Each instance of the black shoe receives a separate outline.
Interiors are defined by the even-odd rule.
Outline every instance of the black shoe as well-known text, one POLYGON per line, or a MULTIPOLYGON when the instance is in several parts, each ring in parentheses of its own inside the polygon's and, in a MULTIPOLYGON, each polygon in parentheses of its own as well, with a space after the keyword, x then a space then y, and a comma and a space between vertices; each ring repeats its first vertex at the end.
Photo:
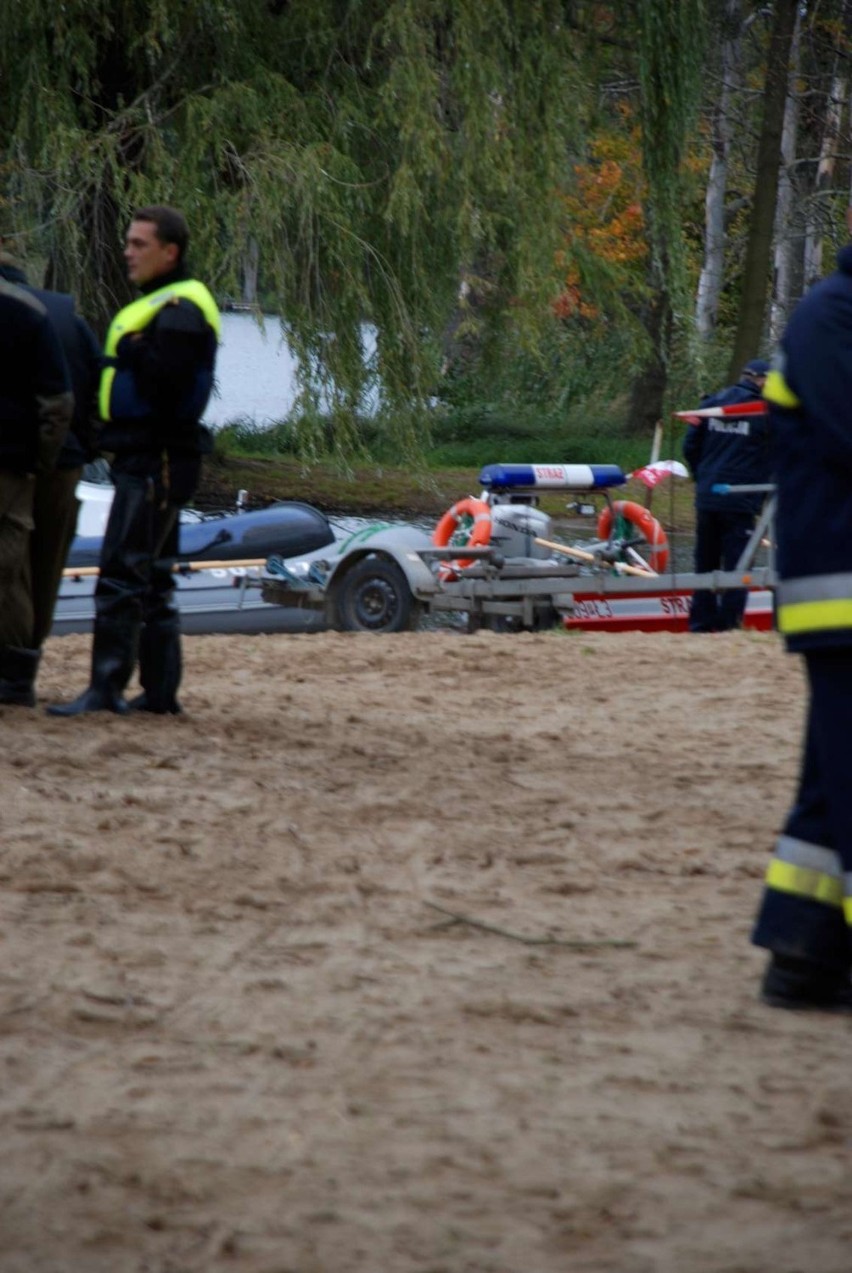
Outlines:
MULTIPOLYGON (((182 677, 182 656, 178 613, 169 606, 156 617, 148 617, 142 627, 139 644, 139 680, 143 692, 130 702, 131 710, 164 715, 179 715, 183 711, 176 696, 182 677)), ((160 600, 166 605, 167 597, 160 600)))
POLYGON ((105 711, 120 715, 128 714, 128 705, 123 695, 135 667, 138 630, 138 626, 133 619, 110 619, 96 614, 93 634, 90 683, 87 689, 70 703, 49 706, 46 710, 51 716, 74 717, 82 714, 105 711))
POLYGON ((852 1013, 852 985, 848 972, 836 972, 809 961, 778 955, 773 955, 763 979, 760 996, 762 1001, 769 1006, 804 1011, 808 1010, 835 1013, 852 1013))
POLYGON ((124 715, 128 713, 128 703, 120 696, 106 695, 91 687, 70 703, 49 705, 46 709, 48 715, 63 717, 73 717, 83 714, 101 711, 108 711, 118 715, 124 715))
POLYGON ((172 699, 167 703, 160 704, 150 698, 147 692, 143 692, 127 702, 129 712, 137 712, 142 711, 153 714, 172 715, 182 714, 183 710, 178 700, 172 699))
POLYGON ((41 650, 16 647, 5 647, 0 650, 0 704, 16 705, 32 708, 36 706, 35 680, 41 655, 41 650))

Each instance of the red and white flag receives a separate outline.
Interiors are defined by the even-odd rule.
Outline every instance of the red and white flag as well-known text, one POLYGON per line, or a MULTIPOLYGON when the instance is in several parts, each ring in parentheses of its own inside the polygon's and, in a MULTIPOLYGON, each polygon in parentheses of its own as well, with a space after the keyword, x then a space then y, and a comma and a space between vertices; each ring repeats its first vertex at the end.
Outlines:
POLYGON ((663 460, 652 462, 628 475, 639 480, 651 490, 664 479, 669 476, 688 477, 688 471, 683 463, 675 460, 663 460))

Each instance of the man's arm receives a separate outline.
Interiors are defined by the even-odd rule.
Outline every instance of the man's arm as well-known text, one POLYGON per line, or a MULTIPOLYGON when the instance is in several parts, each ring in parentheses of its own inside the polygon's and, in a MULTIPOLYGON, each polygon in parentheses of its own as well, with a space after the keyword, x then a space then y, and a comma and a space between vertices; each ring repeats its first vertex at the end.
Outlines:
POLYGON ((802 302, 791 320, 782 342, 785 363, 783 373, 786 386, 804 410, 812 430, 812 445, 828 465, 839 466, 852 473, 852 295, 819 296, 813 293, 802 302))
POLYGON ((78 377, 81 386, 79 394, 75 392, 75 401, 72 428, 89 461, 98 455, 98 436, 101 425, 98 408, 98 392, 102 363, 101 351, 93 330, 82 316, 75 315, 75 332, 77 340, 77 352, 79 364, 78 377))
POLYGON ((51 321, 46 314, 36 329, 36 381, 34 388, 37 422, 37 434, 35 444, 35 462, 38 472, 53 469, 67 433, 73 413, 74 402, 67 365, 58 337, 51 321))
POLYGON ((693 480, 697 475, 697 470, 700 463, 704 440, 706 433, 706 420, 700 419, 694 424, 690 424, 684 437, 682 445, 682 453, 693 480))

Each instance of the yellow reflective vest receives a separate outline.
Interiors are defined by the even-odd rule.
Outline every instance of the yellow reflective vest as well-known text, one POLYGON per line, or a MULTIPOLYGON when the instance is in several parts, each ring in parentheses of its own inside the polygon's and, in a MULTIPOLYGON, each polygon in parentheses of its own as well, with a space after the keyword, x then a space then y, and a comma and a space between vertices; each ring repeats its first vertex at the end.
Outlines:
POLYGON ((99 412, 104 421, 111 421, 116 415, 133 416, 147 413, 148 406, 139 402, 134 393, 121 393, 129 387, 121 383, 131 375, 122 371, 116 360, 118 345, 123 337, 142 331, 155 319, 165 305, 177 300, 188 300, 197 306, 219 340, 221 333, 221 316, 212 295, 203 283, 193 278, 172 283, 137 299, 116 314, 108 331, 104 348, 106 365, 101 375, 99 390, 99 412))

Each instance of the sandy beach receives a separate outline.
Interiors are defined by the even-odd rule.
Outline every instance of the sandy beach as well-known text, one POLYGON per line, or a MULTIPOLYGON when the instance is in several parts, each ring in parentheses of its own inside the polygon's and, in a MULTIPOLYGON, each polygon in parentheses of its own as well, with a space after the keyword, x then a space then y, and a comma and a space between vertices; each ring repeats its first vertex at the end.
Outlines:
MULTIPOLYGON (((848 1273, 852 1263, 850 1021, 767 1009, 756 998, 765 956, 748 943, 768 856, 793 791, 804 702, 801 668, 772 633, 710 636, 429 632, 386 637, 343 634, 186 638, 182 718, 55 717, 2 707, 0 895, 0 1272, 5 1273, 848 1273)), ((74 697, 87 681, 88 637, 51 639, 38 683, 41 703, 74 697)))

